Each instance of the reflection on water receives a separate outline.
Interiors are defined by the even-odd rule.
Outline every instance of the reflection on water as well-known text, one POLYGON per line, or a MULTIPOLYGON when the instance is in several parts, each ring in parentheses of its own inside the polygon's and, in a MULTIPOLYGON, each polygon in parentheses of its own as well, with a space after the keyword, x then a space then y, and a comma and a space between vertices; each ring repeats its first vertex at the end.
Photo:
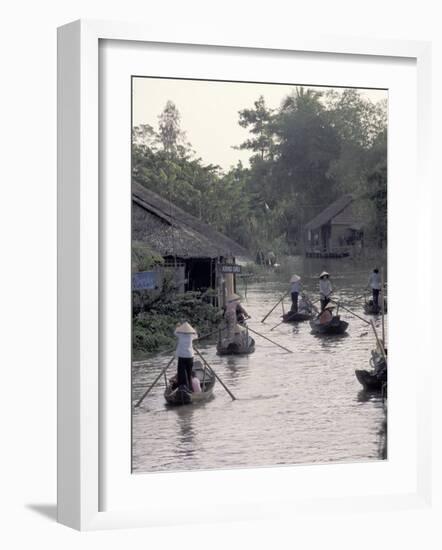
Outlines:
MULTIPOLYGON (((257 336, 255 353, 249 356, 217 357, 214 342, 201 343, 202 353, 238 399, 233 402, 219 383, 215 385, 214 398, 209 402, 194 406, 167 408, 163 397, 164 385, 157 385, 141 406, 133 411, 133 472, 140 472, 263 466, 285 464, 372 460, 386 457, 386 427, 383 405, 379 395, 364 393, 354 374, 355 368, 367 368, 371 350, 375 344, 373 332, 362 321, 341 310, 341 317, 349 323, 348 334, 340 336, 312 335, 308 321, 295 325, 283 324, 270 331, 280 320, 281 308, 276 309, 262 325, 260 321, 286 289, 287 274, 275 275, 275 280, 248 284, 245 305, 252 318, 249 326, 292 350, 294 354, 288 354, 257 336)), ((303 260, 297 257, 291 269, 303 275, 304 289, 317 298, 317 273, 325 268, 331 273, 336 295, 364 318, 362 294, 371 266, 356 265, 344 260, 303 260)), ((157 356, 150 365, 133 367, 134 401, 154 379, 170 357, 157 356)), ((375 324, 380 327, 380 318, 375 318, 375 324)), ((240 283, 237 291, 244 293, 240 283)))

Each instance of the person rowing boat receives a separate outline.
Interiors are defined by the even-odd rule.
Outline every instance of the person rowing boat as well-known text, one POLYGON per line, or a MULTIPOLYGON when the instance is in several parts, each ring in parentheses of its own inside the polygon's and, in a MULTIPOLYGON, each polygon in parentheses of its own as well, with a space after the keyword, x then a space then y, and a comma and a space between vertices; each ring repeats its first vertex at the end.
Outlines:
POLYGON ((379 273, 379 269, 375 268, 369 277, 368 283, 368 287, 372 290, 372 295, 373 305, 375 309, 379 309, 379 296, 381 288, 381 277, 379 273))
POLYGON ((330 301, 331 295, 333 291, 330 280, 329 272, 323 271, 319 277, 319 286, 320 296, 321 310, 322 312, 330 301))
POLYGON ((291 297, 292 301, 291 312, 296 313, 298 312, 298 299, 301 292, 301 277, 294 273, 290 280, 290 289, 291 297))
POLYGON ((293 322, 306 321, 312 319, 314 315, 315 308, 310 299, 303 292, 298 299, 296 312, 292 309, 286 313, 283 313, 282 318, 284 322, 288 323, 293 322))
POLYGON ((335 306, 330 303, 325 306, 316 319, 310 321, 310 325, 314 334, 344 334, 348 326, 348 322, 341 320, 339 315, 334 315, 333 312, 335 306))
POLYGON ((230 354, 251 353, 254 349, 254 340, 249 336, 248 331, 245 325, 245 321, 250 317, 244 308, 240 305, 240 295, 233 294, 227 297, 227 304, 225 314, 227 333, 225 338, 221 338, 217 345, 219 354, 230 354))
POLYGON ((192 343, 198 336, 196 331, 187 321, 176 328, 175 332, 178 342, 177 341, 176 355, 178 359, 177 372, 177 381, 178 387, 184 387, 188 389, 188 391, 192 392, 192 374, 194 359, 194 352, 192 343))
POLYGON ((237 294, 234 293, 227 297, 227 302, 225 314, 225 318, 228 326, 230 322, 233 326, 234 321, 242 325, 244 324, 246 320, 250 318, 250 316, 241 303, 241 297, 237 294))

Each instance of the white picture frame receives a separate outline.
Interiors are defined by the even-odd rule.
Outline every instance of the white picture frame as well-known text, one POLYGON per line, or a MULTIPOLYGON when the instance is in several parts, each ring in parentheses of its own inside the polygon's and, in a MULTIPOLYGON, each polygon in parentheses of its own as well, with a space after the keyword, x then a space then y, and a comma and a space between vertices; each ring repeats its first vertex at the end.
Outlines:
MULTIPOLYGON (((211 46, 235 48, 242 51, 246 48, 276 51, 295 51, 322 54, 413 59, 416 64, 418 89, 417 98, 417 156, 420 205, 431 201, 431 186, 427 168, 428 164, 430 104, 429 89, 431 48, 429 43, 337 37, 310 39, 301 36, 281 38, 278 43, 269 44, 261 37, 246 41, 223 32, 220 36, 205 37, 203 29, 198 35, 188 36, 185 30, 169 36, 162 32, 134 24, 94 21, 76 21, 60 28, 58 32, 58 349, 58 522, 80 530, 158 525, 176 522, 178 516, 168 515, 162 510, 121 508, 103 512, 100 501, 101 465, 100 402, 100 373, 102 367, 100 353, 100 302, 103 296, 100 288, 101 266, 100 236, 99 117, 99 45, 101 40, 211 46)), ((402 492, 354 498, 350 496, 331 499, 315 498, 299 503, 281 498, 279 509, 285 508, 288 517, 303 510, 323 511, 332 506, 343 511, 357 507, 362 510, 397 507, 420 507, 428 505, 431 499, 430 434, 429 427, 430 403, 424 394, 430 383, 430 364, 422 366, 417 397, 416 419, 417 431, 417 489, 407 494, 402 492)), ((260 517, 276 506, 274 500, 263 504, 265 500, 252 502, 242 515, 232 508, 232 514, 221 514, 224 520, 260 517)), ((419 250, 420 269, 418 275, 424 287, 431 285, 429 245, 419 250)), ((418 231, 425 235, 430 221, 420 209, 417 216, 418 231)), ((202 520, 220 520, 217 510, 208 511, 202 520)), ((429 344, 423 335, 421 346, 429 344)), ((186 516, 181 521, 196 521, 186 516)))

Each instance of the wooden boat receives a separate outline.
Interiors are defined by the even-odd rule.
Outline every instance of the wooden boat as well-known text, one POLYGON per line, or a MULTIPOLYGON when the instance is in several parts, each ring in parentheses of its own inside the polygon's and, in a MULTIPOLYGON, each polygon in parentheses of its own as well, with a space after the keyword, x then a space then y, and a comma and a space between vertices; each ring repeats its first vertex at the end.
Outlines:
POLYGON ((371 370, 355 370, 356 377, 366 391, 375 392, 382 392, 386 394, 387 388, 387 365, 382 355, 377 351, 373 350, 371 359, 370 360, 371 370))
POLYGON ((366 391, 381 391, 386 380, 381 380, 373 371, 363 370, 355 370, 356 377, 366 391))
MULTIPOLYGON (((364 303, 364 313, 368 315, 377 315, 381 313, 381 308, 380 306, 376 306, 373 304, 373 300, 370 300, 364 303)), ((387 311, 387 302, 388 301, 384 300, 384 313, 388 312, 387 311)))
POLYGON ((217 344, 217 351, 218 355, 240 355, 253 353, 255 350, 255 341, 252 337, 248 337, 248 344, 243 345, 233 342, 227 343, 223 340, 217 344))
POLYGON ((314 314, 313 312, 308 313, 306 312, 292 312, 290 311, 282 315, 283 322, 287 323, 294 322, 301 322, 305 321, 310 320, 313 318, 314 314))
POLYGON ((168 404, 177 406, 180 405, 186 405, 204 402, 213 397, 213 389, 216 379, 212 371, 208 368, 204 369, 203 365, 199 361, 195 361, 193 369, 197 377, 200 381, 202 392, 190 392, 187 387, 184 386, 178 387, 176 375, 170 379, 164 393, 165 400, 168 404))
POLYGON ((344 334, 348 326, 348 322, 341 320, 339 315, 335 315, 330 322, 321 324, 318 318, 310 321, 310 325, 314 334, 334 334, 332 335, 340 334, 344 334))

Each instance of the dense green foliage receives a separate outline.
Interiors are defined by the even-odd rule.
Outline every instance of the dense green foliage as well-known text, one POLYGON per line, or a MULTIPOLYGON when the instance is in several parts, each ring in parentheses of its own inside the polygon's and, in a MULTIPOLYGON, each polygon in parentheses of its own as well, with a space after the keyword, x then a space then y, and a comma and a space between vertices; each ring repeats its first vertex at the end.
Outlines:
POLYGON ((188 292, 184 294, 175 294, 167 284, 163 288, 161 294, 151 298, 150 304, 146 304, 146 310, 133 317, 133 349, 136 359, 148 353, 160 349, 173 348, 176 342, 174 334, 175 327, 185 321, 189 322, 197 331, 200 336, 208 333, 215 329, 221 321, 222 311, 210 304, 209 295, 192 292, 188 292))
POLYGON ((240 111, 238 123, 249 131, 250 136, 244 143, 231 145, 251 152, 250 167, 245 167, 240 163, 226 172, 213 165, 206 165, 194 154, 181 129, 178 109, 170 100, 159 117, 158 132, 147 124, 133 129, 133 175, 145 186, 157 192, 253 251, 296 252, 302 226, 330 203, 344 193, 353 193, 366 236, 375 245, 382 246, 386 240, 387 168, 386 107, 384 103, 375 104, 361 96, 356 89, 324 92, 296 87, 277 110, 268 109, 262 95, 253 105, 240 111))

